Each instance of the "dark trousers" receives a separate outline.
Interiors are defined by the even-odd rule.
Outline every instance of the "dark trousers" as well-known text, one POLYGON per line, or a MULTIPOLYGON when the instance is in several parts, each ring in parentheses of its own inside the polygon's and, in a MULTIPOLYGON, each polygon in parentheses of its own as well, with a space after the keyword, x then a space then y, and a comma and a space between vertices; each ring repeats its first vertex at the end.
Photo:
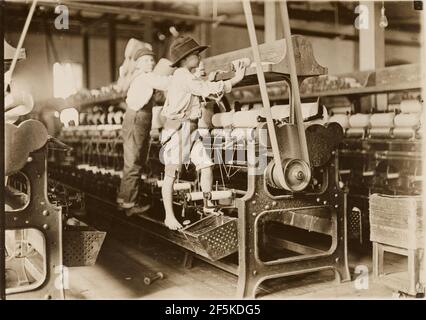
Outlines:
POLYGON ((123 148, 124 161, 123 176, 118 197, 123 200, 123 207, 130 208, 137 204, 139 193, 139 185, 141 178, 142 171, 146 169, 146 165, 148 157, 148 152, 150 140, 150 135, 152 116, 152 111, 141 110, 137 111, 127 109, 124 116, 122 128, 123 148))

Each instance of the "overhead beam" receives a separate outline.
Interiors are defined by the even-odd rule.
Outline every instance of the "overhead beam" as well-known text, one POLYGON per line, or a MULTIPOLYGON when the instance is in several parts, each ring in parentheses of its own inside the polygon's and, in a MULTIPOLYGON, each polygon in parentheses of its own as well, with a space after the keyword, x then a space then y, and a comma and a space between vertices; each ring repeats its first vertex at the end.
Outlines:
MULTIPOLYGON (((323 37, 340 37, 343 39, 358 41, 358 31, 351 25, 346 25, 342 24, 337 26, 333 23, 329 23, 316 21, 309 21, 294 18, 290 10, 290 15, 291 19, 290 24, 294 33, 308 35, 323 37)), ((386 29, 385 38, 385 44, 413 46, 420 47, 420 33, 407 32, 390 29, 391 25, 386 29)), ((141 26, 135 26, 135 22, 127 23, 123 20, 116 23, 117 35, 132 36, 132 32, 140 32, 141 26)), ((10 10, 8 10, 8 14, 5 18, 5 28, 7 32, 14 30, 18 31, 21 27, 19 23, 20 17, 10 10)), ((246 27, 243 15, 235 15, 219 23, 219 25, 236 27, 245 29, 246 27)), ((77 17, 70 19, 70 30, 66 31, 70 33, 75 32, 80 33, 80 30, 75 30, 76 27, 97 21, 99 19, 86 19, 82 20, 77 17)), ((265 27, 265 20, 263 15, 254 17, 256 29, 264 31, 265 27)), ((30 32, 35 29, 40 17, 34 16, 30 32)), ((107 7, 109 13, 113 9, 118 7, 106 6, 101 7, 107 7)), ((119 13, 124 15, 127 8, 121 8, 119 13)), ((203 20, 214 21, 214 19, 204 17, 203 20)), ((149 12, 155 12, 157 17, 159 16, 157 11, 150 10, 149 12)), ((102 28, 97 28, 95 32, 101 32, 102 28)), ((81 5, 83 4, 73 2, 72 5, 81 5)), ((56 5, 56 3, 49 2, 51 6, 56 5)), ((130 9, 132 10, 141 11, 140 9, 130 9)), ((52 15, 52 21, 56 16, 52 15)), ((280 37, 278 32, 278 38, 280 37)))

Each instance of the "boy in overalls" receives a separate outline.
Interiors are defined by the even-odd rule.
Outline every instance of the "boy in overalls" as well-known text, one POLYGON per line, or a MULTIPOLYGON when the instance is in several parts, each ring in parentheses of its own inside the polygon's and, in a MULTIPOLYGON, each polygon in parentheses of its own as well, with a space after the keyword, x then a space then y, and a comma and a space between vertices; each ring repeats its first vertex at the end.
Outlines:
POLYGON ((200 52, 209 47, 199 45, 192 37, 180 36, 171 45, 170 51, 172 62, 172 67, 178 67, 174 73, 169 84, 166 101, 162 112, 166 119, 161 139, 163 146, 160 156, 164 159, 165 169, 165 175, 162 190, 162 194, 166 217, 164 223, 170 229, 174 231, 183 227, 175 217, 173 210, 173 185, 177 176, 186 160, 190 160, 196 167, 197 171, 201 171, 200 185, 203 192, 210 192, 212 188, 213 177, 212 170, 213 163, 201 140, 191 140, 191 134, 197 129, 202 110, 202 103, 199 99, 211 96, 221 96, 225 93, 229 93, 234 85, 243 79, 245 71, 245 63, 238 63, 234 78, 226 81, 203 81, 194 74, 200 63, 200 52))

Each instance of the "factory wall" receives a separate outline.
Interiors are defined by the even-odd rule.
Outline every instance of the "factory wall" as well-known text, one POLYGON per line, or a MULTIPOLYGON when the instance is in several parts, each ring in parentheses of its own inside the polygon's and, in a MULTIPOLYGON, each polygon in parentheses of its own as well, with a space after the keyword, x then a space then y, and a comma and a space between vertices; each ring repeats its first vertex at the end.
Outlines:
MULTIPOLYGON (((53 98, 53 66, 55 59, 52 46, 47 44, 47 37, 43 34, 29 33, 25 39, 24 46, 28 59, 18 62, 14 73, 12 85, 13 90, 24 90, 32 93, 35 100, 40 103, 53 98)), ((89 78, 90 84, 90 88, 97 88, 110 84, 110 78, 108 39, 99 37, 91 36, 89 42, 89 53, 90 73, 89 78)), ((66 35, 61 36, 57 35, 52 37, 52 41, 59 61, 64 62, 84 63, 83 52, 83 40, 82 36, 66 35)), ((122 63, 124 56, 124 49, 128 39, 117 39, 116 45, 117 47, 116 62, 117 68, 122 63)), ((19 34, 15 33, 6 33, 5 38, 12 46, 16 47, 19 39, 19 34)))
POLYGON ((102 86, 108 85, 111 81, 110 68, 110 59, 109 46, 108 39, 99 37, 95 37, 91 36, 89 40, 89 54, 90 76, 89 75, 90 83, 90 88, 98 88, 102 86))

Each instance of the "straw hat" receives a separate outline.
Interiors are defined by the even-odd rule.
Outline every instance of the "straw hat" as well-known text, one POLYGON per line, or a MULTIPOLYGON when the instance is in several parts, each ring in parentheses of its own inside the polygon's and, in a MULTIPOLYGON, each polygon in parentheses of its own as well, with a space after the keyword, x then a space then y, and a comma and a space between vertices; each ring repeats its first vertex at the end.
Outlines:
POLYGON ((170 54, 172 62, 171 67, 176 67, 179 62, 191 54, 196 52, 199 53, 210 47, 205 45, 199 45, 192 37, 186 36, 179 36, 171 45, 170 50, 170 54))

